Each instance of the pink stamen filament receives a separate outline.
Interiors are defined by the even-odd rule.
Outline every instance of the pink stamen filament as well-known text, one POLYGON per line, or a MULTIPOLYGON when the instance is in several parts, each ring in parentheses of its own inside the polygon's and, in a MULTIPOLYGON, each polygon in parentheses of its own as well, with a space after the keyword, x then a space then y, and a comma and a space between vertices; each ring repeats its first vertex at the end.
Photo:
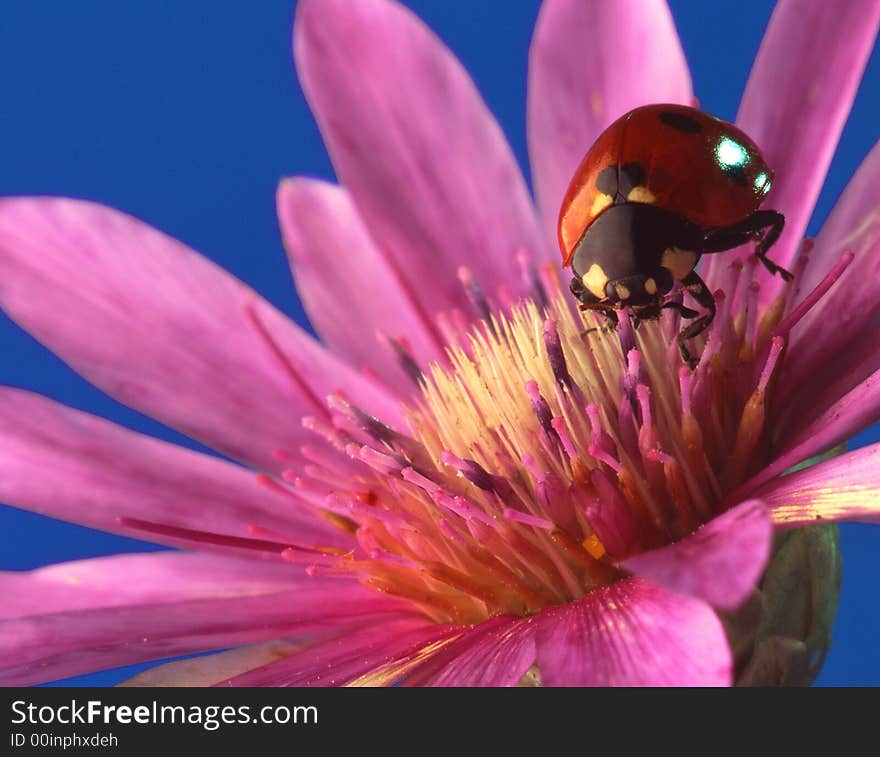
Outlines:
POLYGON ((691 415, 691 409, 692 371, 686 366, 681 366, 678 372, 682 413, 684 415, 691 415))
POLYGON ((461 517, 467 521, 475 521, 492 528, 496 527, 495 520, 478 508, 474 506, 461 497, 454 497, 450 496, 444 492, 439 492, 434 495, 435 500, 437 504, 461 517))
POLYGON ((758 384, 758 391, 764 393, 775 370, 785 344, 785 339, 781 336, 774 336, 771 341, 771 347, 758 384))
POLYGON ((551 425, 557 434, 569 459, 573 461, 578 458, 577 451, 571 436, 569 433, 564 418, 554 417, 551 421, 551 425))
POLYGON ((590 444, 588 447, 588 454, 592 457, 607 465, 618 474, 623 471, 623 465, 608 452, 594 444, 590 444))
POLYGON ((513 521, 544 530, 551 531, 556 528, 555 524, 548 520, 527 514, 511 508, 505 508, 502 515, 508 520, 513 521))
POLYGON ((213 533, 201 530, 195 530, 123 516, 117 518, 116 522, 121 526, 143 532, 189 541, 212 545, 279 554, 288 549, 321 554, 321 550, 314 548, 303 547, 283 542, 213 533))
POLYGON ((335 565, 340 561, 340 556, 329 554, 325 555, 293 548, 285 548, 280 554, 283 560, 290 563, 300 565, 335 565))
POLYGON ((853 252, 848 250, 841 257, 835 265, 822 280, 780 324, 773 330, 773 336, 785 336, 804 316, 823 297, 842 275, 853 261, 855 256, 853 252))

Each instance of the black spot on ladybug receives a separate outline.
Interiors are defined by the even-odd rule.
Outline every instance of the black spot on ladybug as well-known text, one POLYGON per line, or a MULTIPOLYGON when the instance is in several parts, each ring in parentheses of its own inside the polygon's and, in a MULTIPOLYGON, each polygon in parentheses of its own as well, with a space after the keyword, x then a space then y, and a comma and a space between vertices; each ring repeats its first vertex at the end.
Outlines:
POLYGON ((699 122, 687 115, 676 112, 666 111, 659 114, 660 120, 667 125, 685 133, 698 133, 704 129, 699 122))
POLYGON ((596 188, 603 194, 613 198, 614 205, 624 202, 633 188, 644 185, 646 173, 643 167, 637 163, 629 163, 622 166, 610 165, 600 172, 596 179, 596 188))
POLYGON ((600 172, 596 179, 595 186, 602 193, 609 196, 614 197, 618 190, 618 166, 613 164, 608 166, 600 172))
POLYGON ((629 163, 624 165, 620 169, 619 185, 618 190, 625 198, 635 187, 644 185, 646 175, 643 167, 637 163, 629 163))

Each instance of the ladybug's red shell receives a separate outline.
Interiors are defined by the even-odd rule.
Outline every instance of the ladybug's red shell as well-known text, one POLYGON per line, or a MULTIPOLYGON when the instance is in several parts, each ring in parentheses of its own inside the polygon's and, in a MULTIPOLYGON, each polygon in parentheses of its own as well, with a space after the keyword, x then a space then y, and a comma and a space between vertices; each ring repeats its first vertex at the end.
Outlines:
POLYGON ((576 246, 595 219, 610 206, 624 202, 652 204, 675 213, 698 226, 713 228, 728 226, 744 219, 760 206, 770 188, 772 173, 754 142, 737 127, 694 108, 679 105, 659 104, 641 107, 627 113, 608 127, 595 142, 576 171, 562 204, 558 227, 559 241, 566 266, 570 265, 576 246))

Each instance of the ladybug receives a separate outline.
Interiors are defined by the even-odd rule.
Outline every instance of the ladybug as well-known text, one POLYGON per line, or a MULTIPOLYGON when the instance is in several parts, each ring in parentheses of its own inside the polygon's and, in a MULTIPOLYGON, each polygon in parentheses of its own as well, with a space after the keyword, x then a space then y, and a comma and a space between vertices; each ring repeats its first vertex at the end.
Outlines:
POLYGON ((658 317, 662 309, 673 309, 691 321, 677 336, 682 359, 692 367, 696 362, 684 343, 707 329, 715 314, 715 298, 694 269, 703 254, 721 252, 755 240, 755 254, 768 270, 790 281, 792 275, 765 256, 784 228, 784 215, 774 210, 759 209, 771 186, 773 174, 755 143, 737 127, 694 108, 669 103, 637 107, 610 125, 597 139, 577 169, 563 201, 559 217, 558 234, 565 267, 571 267, 574 275, 570 288, 583 309, 602 312, 613 327, 618 323, 617 311, 628 307, 635 327, 643 320, 658 317), (682 305, 676 293, 684 289, 707 311, 704 315, 682 305))

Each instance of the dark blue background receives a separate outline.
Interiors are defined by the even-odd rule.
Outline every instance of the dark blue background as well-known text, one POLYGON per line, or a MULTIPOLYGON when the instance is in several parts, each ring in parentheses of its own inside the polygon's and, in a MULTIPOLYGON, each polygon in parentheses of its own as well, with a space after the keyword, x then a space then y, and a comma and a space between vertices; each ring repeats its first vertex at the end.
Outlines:
MULTIPOLYGON (((293 293, 274 215, 274 190, 280 177, 297 172, 331 178, 333 172, 295 77, 289 52, 293 4, 288 0, 93 0, 63 1, 4 0, 0 49, 0 194, 61 194, 97 200, 135 214, 203 252, 260 291, 301 324, 308 323, 293 293)), ((407 3, 439 34, 466 65, 512 143, 522 166, 527 170, 524 114, 527 48, 539 3, 523 0, 411 0, 407 3)), ((703 108, 732 120, 772 5, 767 0, 672 0, 671 4, 703 108)), ((827 684, 880 684, 880 610, 877 588, 880 528, 843 526, 844 582, 834 646, 819 682, 827 684)), ((0 315, 0 383, 26 387, 145 432, 193 447, 190 441, 105 397, 0 315)), ((59 561, 155 547, 0 507, 0 569, 24 569, 59 561)), ((815 232, 857 166, 877 138, 880 109, 880 60, 875 50, 809 232, 815 232)), ((112 684, 144 666, 76 678, 82 684, 112 684)), ((859 445, 880 439, 876 427, 856 440, 859 445)))

